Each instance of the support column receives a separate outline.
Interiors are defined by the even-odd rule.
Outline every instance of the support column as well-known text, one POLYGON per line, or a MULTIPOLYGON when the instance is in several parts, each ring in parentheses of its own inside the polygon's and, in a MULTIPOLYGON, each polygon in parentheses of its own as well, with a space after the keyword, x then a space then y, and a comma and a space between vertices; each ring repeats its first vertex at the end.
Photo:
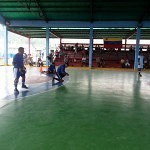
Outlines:
POLYGON ((60 47, 59 45, 61 51, 62 49, 62 38, 60 38, 60 47))
POLYGON ((90 29, 90 37, 88 38, 90 38, 89 51, 89 68, 92 68, 92 59, 93 45, 93 26, 91 24, 90 29))
POLYGON ((28 53, 30 56, 30 38, 28 38, 28 53))
POLYGON ((136 47, 135 52, 134 65, 134 69, 135 71, 138 67, 138 60, 139 50, 140 36, 140 27, 137 28, 136 37, 136 47))
POLYGON ((62 44, 62 38, 60 38, 60 47, 62 44))
POLYGON ((125 39, 125 52, 126 50, 127 39, 125 39))
POLYGON ((46 66, 49 66, 49 62, 47 58, 47 56, 48 56, 50 52, 49 51, 49 35, 50 37, 49 27, 46 27, 46 66))
POLYGON ((8 33, 7 26, 4 25, 3 28, 4 26, 4 65, 6 65, 7 67, 8 63, 8 33))

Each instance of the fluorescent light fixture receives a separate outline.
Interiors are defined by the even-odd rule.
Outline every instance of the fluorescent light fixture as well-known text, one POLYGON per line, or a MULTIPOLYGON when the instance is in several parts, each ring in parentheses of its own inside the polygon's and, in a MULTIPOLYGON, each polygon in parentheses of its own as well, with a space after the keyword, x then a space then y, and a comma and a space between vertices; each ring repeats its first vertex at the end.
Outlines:
MULTIPOLYGON (((136 28, 92 28, 95 30, 133 30, 136 28)), ((90 30, 90 28, 62 28, 56 27, 58 28, 50 28, 48 29, 59 30, 90 30)), ((142 28, 140 29, 146 29, 144 30, 148 29, 146 30, 150 29, 150 28, 142 28)), ((42 28, 40 29, 46 30, 46 28, 42 28)))

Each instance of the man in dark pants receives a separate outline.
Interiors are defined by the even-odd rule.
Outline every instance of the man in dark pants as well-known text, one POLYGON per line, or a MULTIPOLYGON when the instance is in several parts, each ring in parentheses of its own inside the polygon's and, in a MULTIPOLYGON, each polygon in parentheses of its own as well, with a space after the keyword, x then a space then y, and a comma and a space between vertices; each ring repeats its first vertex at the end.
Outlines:
POLYGON ((13 69, 15 81, 14 79, 14 84, 15 90, 14 88, 14 93, 19 94, 19 92, 17 88, 17 86, 19 81, 20 75, 22 78, 22 88, 28 89, 28 88, 25 84, 25 79, 26 69, 24 65, 23 57, 24 49, 23 47, 19 47, 18 49, 18 53, 13 57, 13 63, 14 69, 13 69))
POLYGON ((52 78, 54 79, 60 81, 58 82, 63 82, 65 80, 61 79, 67 75, 68 77, 69 75, 65 70, 65 69, 67 66, 67 64, 65 63, 63 64, 59 66, 58 66, 56 74, 58 77, 59 78, 52 78))

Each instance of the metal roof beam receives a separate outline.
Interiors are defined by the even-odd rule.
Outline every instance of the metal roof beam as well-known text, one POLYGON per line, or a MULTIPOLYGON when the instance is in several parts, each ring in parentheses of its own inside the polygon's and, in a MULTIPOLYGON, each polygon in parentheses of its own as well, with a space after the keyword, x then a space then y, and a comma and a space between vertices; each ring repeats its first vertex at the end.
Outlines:
POLYGON ((143 20, 146 15, 149 14, 150 10, 150 2, 149 4, 141 16, 139 20, 139 24, 142 23, 143 20))
MULTIPOLYGON (((40 21, 34 21, 36 20, 30 21, 23 21, 15 20, 11 20, 10 22, 10 26, 14 26, 19 27, 19 26, 24 27, 59 27, 57 28, 62 27, 66 28, 73 27, 77 27, 77 28, 81 27, 86 28, 90 27, 91 23, 89 20, 89 22, 87 21, 49 21, 47 22, 39 20, 40 21)), ((137 21, 96 21, 92 23, 93 27, 98 28, 106 28, 104 27, 109 28, 113 27, 115 28, 120 27, 124 28, 122 27, 129 27, 133 28, 137 27, 138 23, 137 21)), ((150 23, 149 21, 147 22, 142 22, 143 26, 141 27, 145 27, 145 23, 146 25, 146 27, 150 27, 150 23)))
POLYGON ((150 28, 150 21, 144 21, 140 24, 142 24, 142 27, 149 28, 150 28))
POLYGON ((8 32, 9 31, 22 36, 25 37, 30 38, 30 36, 29 35, 18 32, 15 30, 11 30, 13 29, 8 28, 8 32))
POLYGON ((130 39, 137 31, 137 29, 135 29, 132 33, 126 36, 125 39, 130 39))
POLYGON ((62 37, 53 31, 49 30, 51 34, 52 34, 58 38, 62 38, 62 37))
MULTIPOLYGON (((31 0, 27 0, 23 1, 22 0, 18 0, 18 1, 23 7, 28 9, 27 13, 28 12, 30 12, 32 15, 34 13, 31 8, 31 0)), ((8 13, 8 10, 7 11, 8 13)), ((4 12, 4 11, 3 10, 3 12, 4 12)), ((15 10, 15 12, 16 12, 16 11, 15 10)), ((20 12, 20 11, 19 10, 19 12, 20 12)))
POLYGON ((45 21, 48 22, 48 19, 46 15, 42 9, 39 3, 39 0, 35 0, 35 2, 39 10, 39 16, 44 18, 45 21))
POLYGON ((93 22, 93 1, 95 0, 90 0, 90 22, 93 22))
MULTIPOLYGON (((31 5, 31 3, 34 3, 30 0, 23 1, 19 0, 18 0, 23 6, 29 10, 30 11, 29 12, 34 13, 32 12, 38 12, 39 13, 39 17, 42 18, 47 22, 48 21, 47 17, 41 7, 38 0, 35 0, 35 3, 37 7, 34 6, 35 9, 36 7, 38 10, 39 11, 32 10, 33 6, 32 8, 31 5)), ((8 10, 5 12, 17 12, 16 10, 14 11, 8 11, 8 10)), ((28 12, 29 11, 22 11, 19 10, 18 12, 28 12)), ((2 12, 4 12, 3 10, 2 12)))

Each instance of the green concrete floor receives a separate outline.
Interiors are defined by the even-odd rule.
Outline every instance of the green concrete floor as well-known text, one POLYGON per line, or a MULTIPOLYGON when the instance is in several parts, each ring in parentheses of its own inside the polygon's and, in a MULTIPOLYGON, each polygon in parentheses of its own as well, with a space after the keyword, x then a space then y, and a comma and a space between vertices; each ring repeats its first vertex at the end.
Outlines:
POLYGON ((90 70, 74 69, 72 68, 67 70, 70 74, 69 82, 65 85, 54 90, 24 98, 20 100, 13 101, 4 107, 0 109, 0 150, 149 150, 150 148, 150 76, 149 72, 144 72, 142 78, 138 79, 137 74, 132 71, 114 70, 90 70))

